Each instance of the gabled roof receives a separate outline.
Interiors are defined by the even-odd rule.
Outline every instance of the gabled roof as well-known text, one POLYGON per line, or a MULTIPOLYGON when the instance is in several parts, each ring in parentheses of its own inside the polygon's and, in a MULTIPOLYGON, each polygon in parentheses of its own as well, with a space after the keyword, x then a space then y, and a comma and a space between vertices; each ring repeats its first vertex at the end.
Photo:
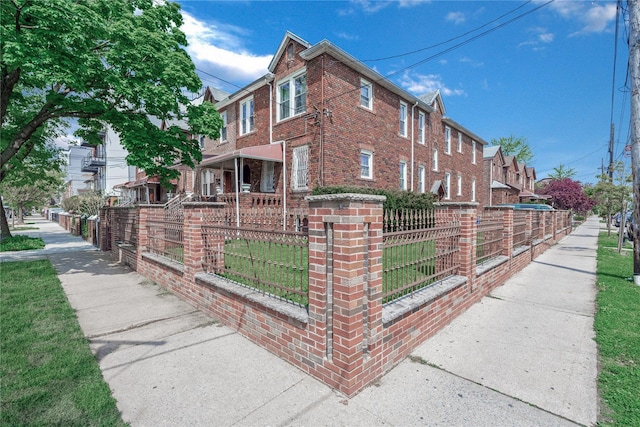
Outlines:
POLYGON ((290 40, 294 41, 306 47, 306 48, 310 48, 311 44, 291 32, 287 31, 280 44, 267 69, 272 73, 273 73, 281 57, 289 44, 290 40))
POLYGON ((513 165, 515 169, 515 170, 519 170, 517 161, 515 156, 511 155, 509 156, 505 156, 505 163, 503 167, 507 168, 512 166, 510 165, 513 165))
POLYGON ((443 115, 447 113, 439 90, 433 91, 422 95, 418 97, 427 104, 431 106, 435 109, 434 104, 437 102, 438 108, 443 115))
POLYGON ((535 181, 536 177, 535 167, 526 167, 527 171, 527 176, 528 176, 535 181))
POLYGON ((483 149, 483 159, 489 159, 494 158, 499 152, 503 164, 506 162, 502 153, 501 146, 497 145, 494 146, 484 146, 483 149))

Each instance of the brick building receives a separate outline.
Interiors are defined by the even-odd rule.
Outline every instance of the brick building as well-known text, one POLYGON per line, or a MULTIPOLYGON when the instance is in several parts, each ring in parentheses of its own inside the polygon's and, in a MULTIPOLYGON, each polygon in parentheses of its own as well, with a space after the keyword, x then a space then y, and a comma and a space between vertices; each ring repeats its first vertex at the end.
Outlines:
POLYGON ((456 202, 476 201, 483 205, 482 158, 484 140, 447 116, 440 92, 435 92, 418 97, 407 92, 327 40, 312 45, 287 31, 269 66, 269 73, 215 104, 225 124, 218 141, 203 140, 203 160, 194 173, 194 192, 205 197, 218 194, 247 192, 271 195, 286 206, 295 207, 304 204, 304 199, 314 187, 343 185, 434 192, 444 200, 456 202))

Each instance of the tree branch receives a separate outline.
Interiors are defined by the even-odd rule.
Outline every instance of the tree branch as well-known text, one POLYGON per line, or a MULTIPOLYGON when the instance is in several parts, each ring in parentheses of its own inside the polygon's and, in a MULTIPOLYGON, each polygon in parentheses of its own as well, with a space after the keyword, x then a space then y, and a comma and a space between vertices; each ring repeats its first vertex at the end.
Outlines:
POLYGON ((10 98, 16 83, 19 81, 21 73, 21 68, 17 68, 11 72, 5 71, 5 69, 2 70, 2 85, 0 91, 0 123, 4 123, 4 121, 10 98))

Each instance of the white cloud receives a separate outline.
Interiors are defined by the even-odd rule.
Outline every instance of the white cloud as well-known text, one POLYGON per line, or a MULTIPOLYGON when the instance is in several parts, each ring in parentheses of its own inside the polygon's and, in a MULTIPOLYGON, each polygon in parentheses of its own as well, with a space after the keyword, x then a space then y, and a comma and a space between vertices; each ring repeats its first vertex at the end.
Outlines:
POLYGON ((581 29, 569 35, 574 36, 595 33, 601 33, 609 30, 609 24, 616 20, 616 2, 595 2, 563 0, 557 0, 550 4, 550 8, 563 18, 570 21, 579 23, 581 29))
POLYGON ((430 0, 399 0, 399 7, 410 7, 417 6, 423 4, 429 3, 432 1, 430 0))
POLYGON ((528 29, 528 32, 532 34, 531 38, 528 40, 519 44, 518 43, 518 48, 524 47, 528 47, 535 51, 542 51, 545 49, 545 45, 553 42, 555 38, 555 34, 550 32, 544 27, 533 27, 528 29))
POLYGON ((452 22, 457 25, 465 22, 466 21, 466 17, 463 13, 458 11, 459 12, 450 12, 446 15, 445 20, 445 21, 450 22, 452 22))
POLYGON ((472 59, 468 57, 463 57, 459 59, 459 62, 464 64, 475 68, 479 68, 484 66, 484 63, 475 61, 472 59))
POLYGON ((249 33, 242 28, 201 21, 182 10, 184 24, 181 28, 187 37, 188 43, 187 51, 198 68, 225 80, 231 80, 242 84, 252 81, 265 74, 273 55, 257 55, 247 51, 243 45, 243 37, 249 33))
POLYGON ((415 94, 420 95, 439 90, 444 96, 457 96, 466 95, 463 89, 451 89, 444 84, 440 75, 434 74, 423 75, 406 71, 400 79, 399 84, 408 91, 415 94))
POLYGON ((355 41, 360 39, 359 35, 355 34, 351 34, 343 31, 335 34, 338 38, 343 39, 349 41, 355 41))

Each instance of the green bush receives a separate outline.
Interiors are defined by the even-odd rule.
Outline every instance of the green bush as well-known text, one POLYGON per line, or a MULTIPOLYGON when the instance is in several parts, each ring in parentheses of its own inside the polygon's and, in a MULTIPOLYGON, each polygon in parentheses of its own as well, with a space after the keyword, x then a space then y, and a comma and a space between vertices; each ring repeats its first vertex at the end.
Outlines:
POLYGON ((434 206, 434 198, 432 194, 428 193, 416 193, 408 191, 394 190, 387 190, 361 187, 351 186, 332 186, 328 187, 317 187, 312 191, 312 195, 340 194, 347 193, 378 195, 386 196, 386 200, 383 205, 383 210, 410 209, 422 209, 431 210, 434 206))

